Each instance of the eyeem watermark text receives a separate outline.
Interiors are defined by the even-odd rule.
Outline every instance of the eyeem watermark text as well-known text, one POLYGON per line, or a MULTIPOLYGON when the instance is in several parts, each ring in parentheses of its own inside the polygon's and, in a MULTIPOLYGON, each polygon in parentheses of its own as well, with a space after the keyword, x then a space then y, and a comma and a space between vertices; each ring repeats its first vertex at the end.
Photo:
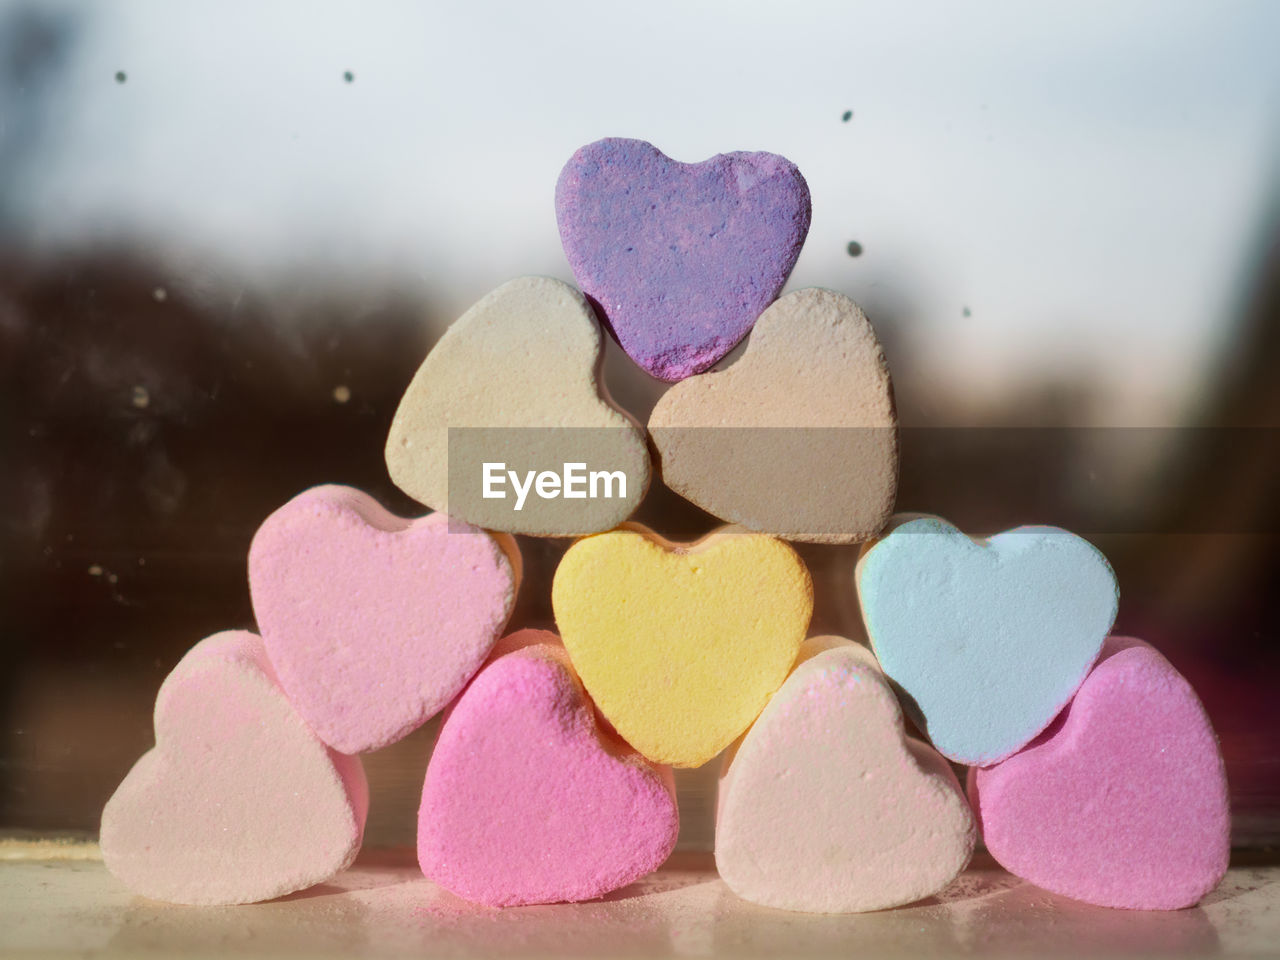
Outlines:
POLYGON ((623 471, 588 471, 586 462, 564 462, 561 473, 549 470, 524 472, 523 478, 516 470, 508 470, 505 462, 486 462, 482 463, 482 498, 487 499, 508 499, 508 486, 514 494, 514 511, 521 511, 531 491, 542 499, 600 499, 625 498, 627 494, 627 477, 623 471))

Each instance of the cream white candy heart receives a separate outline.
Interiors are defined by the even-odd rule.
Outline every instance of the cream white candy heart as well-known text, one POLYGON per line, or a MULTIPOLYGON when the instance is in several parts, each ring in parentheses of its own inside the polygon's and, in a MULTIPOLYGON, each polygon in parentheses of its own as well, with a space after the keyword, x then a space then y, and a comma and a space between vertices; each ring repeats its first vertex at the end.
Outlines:
POLYGON ((599 322, 580 291, 551 278, 525 277, 507 282, 481 299, 449 328, 418 369, 396 412, 386 446, 386 461, 393 482, 413 498, 454 518, 492 530, 546 536, 576 536, 610 529, 628 518, 642 500, 650 480, 650 467, 643 429, 611 401, 599 374, 602 340, 599 322))
POLYGON ((758 318, 745 354, 726 370, 690 377, 670 389, 656 404, 649 421, 665 484, 695 504, 725 520, 791 540, 838 543, 860 542, 875 535, 891 515, 896 497, 898 458, 896 419, 888 367, 870 322, 851 299, 826 289, 802 289, 779 299, 758 318))
POLYGON ((349 865, 359 850, 368 806, 367 786, 359 758, 339 754, 326 747, 293 710, 275 679, 259 636, 230 630, 205 639, 188 652, 161 685, 155 708, 156 746, 141 757, 104 807, 100 840, 105 866, 132 891, 157 900, 202 905, 245 903, 274 898, 322 882, 349 865))
POLYGON ((928 745, 906 735, 897 700, 870 652, 840 637, 820 637, 805 642, 794 670, 729 756, 721 776, 714 852, 720 876, 739 897, 762 905, 817 914, 871 911, 912 902, 937 893, 967 865, 977 837, 973 817, 954 774, 944 759, 928 745))

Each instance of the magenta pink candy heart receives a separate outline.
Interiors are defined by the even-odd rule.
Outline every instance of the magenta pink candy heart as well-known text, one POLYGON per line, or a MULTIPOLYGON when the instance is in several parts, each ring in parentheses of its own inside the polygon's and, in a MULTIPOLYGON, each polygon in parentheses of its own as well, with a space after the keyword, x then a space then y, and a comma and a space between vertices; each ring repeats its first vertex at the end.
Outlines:
POLYGON ((367 495, 348 487, 324 486, 305 491, 272 514, 255 535, 249 554, 250 591, 261 634, 284 691, 318 736, 339 752, 353 754, 378 749, 407 735, 453 700, 487 657, 511 613, 518 582, 518 557, 511 537, 498 538, 437 513, 412 521, 393 516, 367 495))
POLYGON ((671 769, 654 767, 615 738, 598 731, 591 706, 555 634, 525 629, 503 640, 498 651, 446 715, 427 770, 419 816, 418 853, 423 872, 435 882, 466 899, 493 906, 585 900, 625 886, 657 868, 673 850, 679 827, 671 769))
POLYGON ((721 154, 697 164, 678 163, 644 141, 611 137, 580 148, 564 167, 556 188, 556 209, 563 247, 577 282, 595 304, 626 353, 650 375, 673 382, 710 368, 739 342, 781 290, 797 258, 809 228, 811 211, 809 189, 795 165, 779 155, 761 152, 721 154))
POLYGON ((1047 890, 1101 906, 1140 909, 1177 909, 1195 904, 1222 879, 1228 864, 1230 817, 1224 767, 1216 737, 1201 703, 1185 679, 1153 648, 1139 640, 1111 637, 1070 705, 1038 740, 1000 764, 970 771, 969 790, 989 852, 1010 872, 1047 890))

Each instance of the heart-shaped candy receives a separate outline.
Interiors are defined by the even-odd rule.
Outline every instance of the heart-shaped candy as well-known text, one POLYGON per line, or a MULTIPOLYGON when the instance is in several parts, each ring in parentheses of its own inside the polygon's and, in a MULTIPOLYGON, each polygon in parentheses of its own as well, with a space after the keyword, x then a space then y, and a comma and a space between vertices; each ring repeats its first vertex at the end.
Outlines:
POLYGON ((1007 870, 1042 888, 1097 905, 1122 908, 1172 910, 1194 905, 1222 879, 1228 866, 1230 819, 1225 771, 1218 742, 1202 705, 1185 679, 1152 647, 1136 639, 1113 637, 1107 641, 1100 659, 1060 718, 1036 743, 996 766, 970 771, 969 790, 989 851, 1007 870))
POLYGON ((879 532, 892 513, 897 487, 898 455, 896 420, 888 368, 872 327, 854 301, 830 290, 806 289, 783 296, 760 316, 744 355, 728 369, 693 377, 674 386, 659 400, 649 420, 649 429, 660 456, 664 483, 689 500, 724 520, 792 540, 840 543, 864 541, 879 532))
POLYGON ((488 663, 446 715, 427 770, 419 816, 418 851, 422 871, 435 882, 466 899, 494 906, 586 900, 625 886, 657 868, 675 847, 679 824, 671 770, 652 766, 623 744, 597 729, 593 711, 556 636, 545 631, 523 630, 503 640, 488 663))
POLYGON ((302 721, 276 683, 261 639, 247 632, 229 631, 206 638, 187 653, 162 684, 155 705, 156 746, 138 761, 104 807, 100 839, 104 863, 129 889, 144 896, 183 904, 234 904, 270 899, 320 883, 351 864, 360 846, 368 804, 367 788, 360 760, 329 750, 302 721))
POLYGON ((909 903, 934 894, 950 883, 968 863, 975 841, 975 824, 957 779, 942 756, 922 742, 906 735, 897 700, 870 653, 842 638, 824 637, 806 641, 794 670, 727 759, 720 783, 715 848, 717 868, 728 886, 743 899, 768 906, 817 913, 861 912, 909 903))
POLYGON ((596 706, 625 740, 651 761, 685 767, 702 765, 726 747, 753 721, 792 667, 812 614, 812 586, 808 571, 793 549, 782 540, 725 527, 692 544, 671 544, 639 525, 629 524, 617 530, 579 540, 564 555, 553 578, 552 605, 565 647, 596 706))
POLYGON ((973 540, 938 517, 904 517, 882 538, 865 549, 857 565, 856 582, 867 632, 882 669, 905 692, 908 712, 942 754, 963 764, 987 765, 1008 757, 1040 733, 1072 697, 1096 658, 1117 614, 1118 594, 1114 573, 1103 555, 1089 541, 1054 527, 1019 527, 983 540, 973 540))
POLYGON ((502 285, 475 304, 445 332, 417 371, 396 412, 386 446, 386 461, 392 481, 413 498, 454 518, 494 530, 542 536, 574 536, 612 528, 632 514, 644 496, 651 472, 643 429, 612 402, 599 376, 602 340, 598 321, 580 292, 559 280, 525 276, 502 285), (544 474, 556 476, 554 488, 544 474))
POLYGON ((436 513, 412 521, 390 514, 368 495, 347 486, 321 486, 305 491, 274 512, 255 534, 249 553, 249 584, 256 618, 280 682, 301 715, 327 744, 344 753, 362 753, 394 743, 421 725, 457 695, 490 653, 512 610, 519 579, 519 555, 512 537, 494 536, 436 513))
POLYGON ((556 187, 556 210, 563 247, 578 284, 598 304, 620 345, 633 360, 655 377, 673 382, 711 367, 738 343, 781 290, 797 258, 809 228, 811 210, 808 187, 795 165, 777 154, 741 152, 721 154, 694 165, 676 162, 645 141, 610 137, 580 148, 565 165, 556 187))

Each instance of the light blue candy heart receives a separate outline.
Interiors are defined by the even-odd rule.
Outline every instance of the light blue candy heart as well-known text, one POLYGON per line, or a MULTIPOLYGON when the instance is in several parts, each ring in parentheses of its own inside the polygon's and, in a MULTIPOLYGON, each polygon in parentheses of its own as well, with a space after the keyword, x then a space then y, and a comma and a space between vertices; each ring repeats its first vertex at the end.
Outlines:
POLYGON ((1118 612, 1118 590, 1114 573, 1103 554, 1087 541, 1058 527, 1022 526, 978 542, 937 517, 904 520, 862 555, 855 576, 864 620, 875 653, 883 669, 906 696, 906 709, 943 755, 967 765, 987 765, 1006 758, 1034 739, 1071 699, 1097 657, 1118 612))

